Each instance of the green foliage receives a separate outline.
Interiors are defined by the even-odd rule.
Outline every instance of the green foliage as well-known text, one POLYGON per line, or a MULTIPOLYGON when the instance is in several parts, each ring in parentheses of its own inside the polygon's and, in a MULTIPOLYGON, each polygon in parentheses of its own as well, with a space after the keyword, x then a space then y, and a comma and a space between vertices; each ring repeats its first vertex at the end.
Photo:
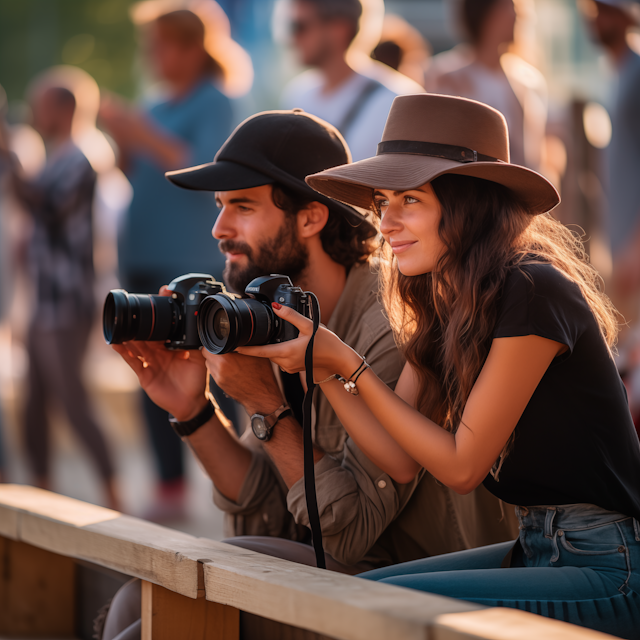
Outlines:
POLYGON ((101 87, 132 98, 135 91, 134 65, 136 46, 136 33, 127 13, 133 0, 0 0, 0 83, 6 90, 10 101, 23 99, 26 88, 32 78, 41 71, 53 65, 66 64, 78 66, 92 75, 101 87))

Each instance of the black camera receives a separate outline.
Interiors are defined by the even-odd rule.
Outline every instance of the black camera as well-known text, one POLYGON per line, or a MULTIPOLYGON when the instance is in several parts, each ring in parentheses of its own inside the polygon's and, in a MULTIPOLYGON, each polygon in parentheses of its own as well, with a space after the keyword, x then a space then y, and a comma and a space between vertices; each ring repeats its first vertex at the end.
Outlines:
POLYGON ((120 344, 127 341, 163 341, 168 349, 198 349, 201 345, 199 337, 198 320, 203 300, 216 294, 226 297, 225 286, 208 274, 190 273, 174 279, 167 287, 173 292, 170 297, 145 294, 132 294, 120 289, 110 291, 105 302, 103 314, 103 332, 107 344, 120 344))
POLYGON ((198 331, 202 345, 213 354, 224 354, 234 351, 237 347, 278 343, 293 339, 298 336, 298 329, 287 322, 280 319, 272 310, 271 303, 275 302, 293 309, 306 317, 311 317, 309 296, 301 289, 293 285, 288 276, 273 274, 253 279, 245 289, 246 297, 237 298, 224 294, 210 295, 202 303, 198 318, 198 331))

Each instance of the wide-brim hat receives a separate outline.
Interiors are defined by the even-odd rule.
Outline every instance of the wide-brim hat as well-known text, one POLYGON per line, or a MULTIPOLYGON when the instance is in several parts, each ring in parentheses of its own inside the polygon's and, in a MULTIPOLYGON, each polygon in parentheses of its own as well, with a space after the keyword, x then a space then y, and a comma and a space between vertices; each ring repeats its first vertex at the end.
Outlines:
POLYGON ((130 9, 131 20, 137 25, 145 25, 164 15, 175 11, 186 10, 190 11, 200 19, 204 26, 204 49, 220 66, 223 76, 220 89, 228 96, 233 98, 240 97, 248 92, 252 86, 254 74, 250 55, 242 46, 232 39, 230 22, 225 12, 215 0, 144 0, 133 5, 130 9))
MULTIPOLYGON (((335 127, 317 117, 298 109, 262 112, 250 117, 239 125, 216 154, 213 162, 180 170, 167 172, 165 176, 174 184, 187 189, 213 191, 233 191, 271 184, 279 184, 312 201, 318 201, 344 216, 355 226, 370 223, 351 207, 336 201, 313 190, 305 181, 306 177, 337 165, 348 165, 351 161, 351 154, 343 137, 335 127)), ((376 231, 371 224, 372 236, 376 231)))
POLYGON ((373 210, 373 194, 375 189, 402 191, 415 189, 444 174, 466 175, 495 182, 509 188, 532 215, 551 211, 561 200, 554 186, 545 178, 533 170, 510 163, 508 130, 506 121, 501 113, 485 104, 464 98, 430 94, 396 96, 390 111, 376 156, 353 163, 325 170, 308 177, 306 182, 318 192, 344 203, 364 209, 373 210))

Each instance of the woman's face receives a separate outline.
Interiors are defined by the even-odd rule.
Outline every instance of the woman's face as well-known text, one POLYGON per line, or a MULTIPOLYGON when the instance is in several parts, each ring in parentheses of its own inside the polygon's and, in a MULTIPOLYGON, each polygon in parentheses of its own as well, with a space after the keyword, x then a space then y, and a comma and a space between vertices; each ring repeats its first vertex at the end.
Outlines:
POLYGON ((397 259, 399 271, 407 276, 415 276, 433 271, 439 259, 445 251, 445 246, 438 233, 441 216, 441 206, 430 183, 409 191, 394 191, 379 189, 374 192, 374 198, 381 217, 380 230, 397 259))

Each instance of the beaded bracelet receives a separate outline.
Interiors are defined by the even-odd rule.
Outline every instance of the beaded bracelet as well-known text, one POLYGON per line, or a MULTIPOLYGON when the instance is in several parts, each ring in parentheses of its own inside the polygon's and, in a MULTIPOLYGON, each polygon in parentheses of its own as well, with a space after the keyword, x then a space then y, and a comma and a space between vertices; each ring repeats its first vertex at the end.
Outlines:
POLYGON ((370 367, 365 358, 363 357, 359 366, 353 374, 347 379, 338 374, 333 374, 325 379, 316 383, 317 384, 322 384, 334 379, 336 379, 342 383, 345 390, 353 395, 360 395, 356 385, 357 380, 364 371, 370 367))

